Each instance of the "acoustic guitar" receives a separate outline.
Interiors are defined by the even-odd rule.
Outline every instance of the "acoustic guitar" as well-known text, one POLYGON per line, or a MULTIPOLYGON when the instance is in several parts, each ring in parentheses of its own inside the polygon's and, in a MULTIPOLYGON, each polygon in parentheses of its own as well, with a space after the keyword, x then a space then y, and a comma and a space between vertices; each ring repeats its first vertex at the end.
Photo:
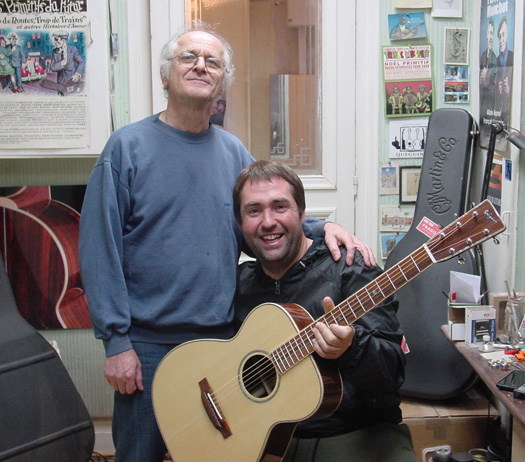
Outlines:
POLYGON ((337 408, 342 392, 341 377, 326 368, 328 361, 320 361, 313 353, 314 328, 316 323, 350 325, 436 262, 445 261, 502 232, 505 228, 493 205, 486 200, 440 231, 419 248, 314 322, 308 313, 296 304, 279 305, 271 303, 260 305, 249 314, 237 335, 231 340, 194 340, 176 347, 160 363, 154 378, 152 394, 156 419, 171 456, 175 462, 278 462, 282 460, 296 425, 302 420, 326 416, 337 408))
POLYGON ((92 327, 87 306, 87 299, 81 283, 78 258, 79 212, 62 202, 52 199, 50 186, 32 186, 20 188, 12 194, 0 197, 0 252, 5 262, 5 268, 21 315, 36 329, 77 328, 88 328, 92 327))

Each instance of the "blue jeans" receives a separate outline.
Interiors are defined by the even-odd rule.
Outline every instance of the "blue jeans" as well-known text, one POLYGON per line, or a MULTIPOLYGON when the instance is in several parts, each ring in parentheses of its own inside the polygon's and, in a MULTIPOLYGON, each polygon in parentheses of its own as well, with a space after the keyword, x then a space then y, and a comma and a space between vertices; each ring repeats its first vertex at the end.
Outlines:
POLYGON ((158 365, 167 353, 177 345, 150 344, 133 342, 133 347, 142 365, 144 392, 136 392, 131 395, 125 395, 115 391, 112 429, 113 441, 116 449, 115 462, 162 462, 166 452, 166 448, 156 422, 153 409, 151 392, 153 377, 158 365))

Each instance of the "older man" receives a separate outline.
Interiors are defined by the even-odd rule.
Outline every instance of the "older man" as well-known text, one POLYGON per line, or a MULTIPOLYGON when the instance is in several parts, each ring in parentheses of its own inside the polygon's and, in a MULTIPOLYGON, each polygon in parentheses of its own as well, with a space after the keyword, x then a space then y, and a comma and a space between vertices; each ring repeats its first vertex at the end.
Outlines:
MULTIPOLYGON (((81 217, 79 250, 82 276, 96 337, 102 339, 106 351, 105 376, 115 391, 113 430, 117 462, 162 462, 166 450, 153 415, 151 397, 151 384, 157 365, 173 347, 185 341, 202 338, 228 338, 234 333, 233 308, 237 263, 243 238, 235 224, 231 194, 237 174, 254 160, 239 140, 227 132, 211 125, 209 121, 213 101, 231 83, 233 76, 232 51, 228 43, 213 31, 199 25, 196 29, 187 31, 172 38, 162 49, 160 72, 167 100, 167 110, 117 130, 110 138, 94 168, 88 184, 81 217)), ((337 227, 337 234, 354 250, 353 237, 337 227)), ((309 230, 321 235, 323 223, 313 222, 309 230)), ((371 249, 361 245, 366 254, 371 249)), ((337 238, 331 244, 337 249, 337 238)))

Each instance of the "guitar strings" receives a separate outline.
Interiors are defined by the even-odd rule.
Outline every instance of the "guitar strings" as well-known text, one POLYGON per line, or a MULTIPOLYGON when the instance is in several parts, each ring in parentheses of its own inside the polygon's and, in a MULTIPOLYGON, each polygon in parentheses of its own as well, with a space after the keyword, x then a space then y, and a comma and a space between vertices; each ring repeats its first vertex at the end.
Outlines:
MULTIPOLYGON (((295 336, 247 368, 244 374, 244 386, 248 390, 260 380, 269 380, 280 375, 275 371, 279 370, 272 357, 274 355, 278 357, 277 350, 281 350, 281 356, 288 365, 282 373, 283 374, 307 357, 314 351, 312 342, 314 325, 319 321, 329 325, 327 317, 331 316, 334 322, 338 325, 342 317, 347 325, 358 319, 391 295, 427 268, 433 263, 424 247, 422 246, 397 264, 335 307, 329 312, 303 329, 295 336), (392 273, 397 269, 400 273, 397 278, 392 275, 395 281, 399 280, 397 287, 387 273, 392 273), (370 292, 367 288, 375 283, 381 295, 376 301, 377 290, 370 292), (357 301, 360 306, 352 306, 352 301, 357 301), (429 263, 421 270, 418 265, 422 265, 429 263), (352 322, 348 322, 347 318, 354 318, 352 322), (366 299, 361 302, 360 294, 366 299), (340 315, 334 315, 336 311, 340 311, 340 315), (412 276, 415 267, 417 273, 412 276), (311 348, 307 347, 309 342, 311 348), (284 356, 282 350, 286 351, 284 356), (372 305, 368 308, 371 301, 372 305)), ((430 251, 435 250, 460 232, 461 228, 452 223, 440 233, 447 233, 442 237, 434 238, 425 243, 430 251)), ((212 394, 215 400, 230 384, 239 382, 239 375, 225 384, 212 394)), ((231 392, 221 396, 221 401, 227 400, 231 392)), ((464 224, 467 224, 476 217, 470 216, 464 224)))

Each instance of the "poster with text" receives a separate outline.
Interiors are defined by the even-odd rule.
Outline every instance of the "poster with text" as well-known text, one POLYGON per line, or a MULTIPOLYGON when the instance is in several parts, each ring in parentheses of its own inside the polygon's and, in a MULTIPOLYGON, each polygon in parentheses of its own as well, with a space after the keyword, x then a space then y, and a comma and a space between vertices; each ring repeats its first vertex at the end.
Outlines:
MULTIPOLYGON (((487 147, 489 143, 492 123, 498 122, 504 125, 509 123, 511 110, 514 48, 514 34, 515 0, 482 0, 481 5, 480 25, 479 56, 480 115, 479 119, 480 131, 480 146, 487 147)), ((504 153, 507 149, 507 140, 503 133, 499 133, 496 138, 495 149, 504 153)))
POLYGON ((385 116, 392 117, 428 116, 433 111, 432 56, 432 45, 422 45, 410 46, 383 47, 382 51, 383 59, 383 73, 385 85, 385 116))
POLYGON ((43 149, 84 148, 89 146, 91 141, 89 93, 86 83, 87 53, 90 42, 88 11, 88 0, 12 0, 0 2, 0 111, 0 144, 3 149, 43 149))
POLYGON ((391 120, 389 123, 389 158, 393 159, 408 158, 423 158, 429 117, 424 118, 415 118, 391 120))

